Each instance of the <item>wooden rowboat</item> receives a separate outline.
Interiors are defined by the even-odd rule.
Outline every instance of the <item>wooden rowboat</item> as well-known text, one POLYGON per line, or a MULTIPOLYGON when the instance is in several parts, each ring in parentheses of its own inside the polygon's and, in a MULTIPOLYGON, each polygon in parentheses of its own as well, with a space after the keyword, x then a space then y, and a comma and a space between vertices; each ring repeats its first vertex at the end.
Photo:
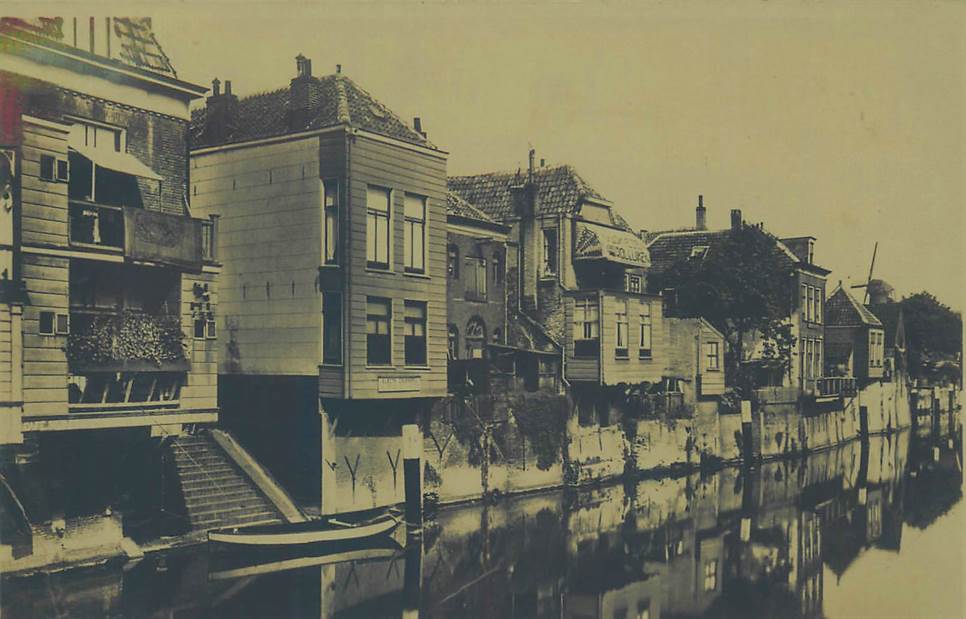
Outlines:
POLYGON ((329 516, 301 523, 289 523, 235 527, 209 531, 208 536, 209 542, 248 547, 262 547, 333 543, 364 539, 390 533, 403 521, 399 513, 394 511, 384 511, 372 516, 372 512, 348 515, 329 516))

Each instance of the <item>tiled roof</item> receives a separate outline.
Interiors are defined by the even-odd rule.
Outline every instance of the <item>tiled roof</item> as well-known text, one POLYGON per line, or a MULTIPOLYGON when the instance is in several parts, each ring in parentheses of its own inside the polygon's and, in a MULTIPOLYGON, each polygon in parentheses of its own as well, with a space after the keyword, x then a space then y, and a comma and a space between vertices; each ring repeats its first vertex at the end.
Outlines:
MULTIPOLYGON (((233 130, 220 143, 231 143, 329 127, 342 124, 419 145, 433 147, 427 139, 404 122, 393 112, 343 74, 338 73, 313 79, 317 85, 317 99, 305 122, 293 127, 289 110, 290 86, 241 98, 237 102, 237 115, 233 130)), ((193 147, 215 145, 207 141, 204 130, 207 108, 192 110, 191 134, 193 147)))
POLYGON ((523 314, 510 311, 507 323, 507 344, 517 349, 545 352, 559 352, 559 347, 544 331, 540 324, 523 314))
MULTIPOLYGON (((730 229, 715 230, 700 230, 689 229, 660 232, 647 233, 645 237, 647 241, 652 263, 650 270, 652 274, 660 274, 667 271, 676 264, 690 259, 696 247, 706 247, 707 251, 701 252, 701 256, 705 257, 713 254, 721 243, 727 239, 730 233, 730 229)), ((776 239, 775 244, 780 253, 785 256, 790 263, 794 264, 799 262, 798 258, 782 243, 776 239)))
MULTIPOLYGON (((178 76, 152 31, 151 17, 113 17, 112 26, 111 45, 114 51, 110 57, 111 61, 174 78, 178 76)), ((89 53, 82 47, 75 47, 67 42, 64 32, 64 17, 17 18, 4 16, 0 21, 0 30, 7 31, 14 30, 27 35, 52 42, 56 46, 79 50, 84 53, 89 53)), ((96 27, 101 28, 104 20, 100 20, 96 27)), ((100 36, 104 36, 100 29, 100 36)))
MULTIPOLYGON (((537 187, 539 211, 538 215, 576 214, 581 203, 586 198, 604 200, 602 196, 580 177, 573 167, 566 164, 554 167, 542 167, 534 170, 534 181, 537 187)), ((515 217, 510 190, 511 186, 522 184, 526 179, 526 173, 502 172, 493 172, 483 174, 464 176, 451 176, 448 180, 449 189, 454 191, 496 220, 503 221, 515 217)))
POLYGON ((453 191, 447 191, 447 215, 451 215, 479 221, 492 224, 496 223, 493 219, 461 197, 453 191))
POLYGON ((883 325, 876 316, 860 303, 844 288, 839 286, 825 302, 825 324, 831 326, 873 326, 880 327, 883 325))

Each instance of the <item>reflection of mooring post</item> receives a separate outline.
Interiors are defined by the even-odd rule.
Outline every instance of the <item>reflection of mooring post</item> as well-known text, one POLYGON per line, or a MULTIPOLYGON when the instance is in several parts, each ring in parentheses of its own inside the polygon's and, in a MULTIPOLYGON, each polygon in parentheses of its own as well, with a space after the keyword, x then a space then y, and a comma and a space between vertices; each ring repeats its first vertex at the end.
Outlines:
POLYGON ((417 533, 421 530, 422 520, 422 469, 421 465, 422 445, 422 432, 417 424, 407 424, 402 427, 403 433, 403 456, 405 507, 406 522, 410 532, 417 533))
POLYGON ((752 409, 751 402, 747 400, 740 401, 741 411, 742 443, 742 457, 746 465, 750 465, 754 459, 754 453, 752 423, 752 409))
POLYGON ((419 615, 421 599, 422 565, 423 552, 421 538, 411 535, 407 540, 405 552, 404 586, 403 597, 403 606, 402 619, 416 619, 419 615))

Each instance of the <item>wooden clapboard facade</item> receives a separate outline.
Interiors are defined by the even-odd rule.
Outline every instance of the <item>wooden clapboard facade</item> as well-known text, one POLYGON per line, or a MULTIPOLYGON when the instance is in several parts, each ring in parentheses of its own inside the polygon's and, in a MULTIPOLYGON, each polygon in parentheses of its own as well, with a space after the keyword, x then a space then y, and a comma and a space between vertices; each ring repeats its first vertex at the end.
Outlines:
POLYGON ((268 384, 312 378, 329 413, 352 401, 407 401, 446 396, 446 155, 342 74, 312 77, 309 60, 299 57, 298 74, 288 87, 239 99, 226 81, 223 93, 217 80, 205 108, 194 113, 191 193, 195 212, 219 220, 219 255, 224 264, 221 301, 225 319, 225 336, 220 371, 230 384, 268 384), (374 233, 369 215, 379 194, 387 201, 385 229, 374 233), (379 359, 370 354, 370 329, 388 336, 388 349, 379 359), (407 204, 422 204, 421 232, 415 232, 407 204), (368 252, 387 230, 387 251, 374 261, 368 252), (378 301, 385 320, 373 327, 373 301, 378 301), (425 353, 412 355, 421 332, 425 353), (422 238, 413 251, 406 233, 422 238), (407 263, 422 248, 422 259, 407 263))
POLYGON ((0 87, 5 107, 0 147, 16 159, 10 244, 3 244, 2 280, 11 280, 23 293, 19 303, 0 309, 0 399, 18 404, 18 423, 4 423, 4 441, 19 442, 24 432, 168 425, 217 421, 216 328, 218 267, 211 252, 215 224, 189 216, 186 194, 188 103, 206 90, 178 79, 161 53, 157 64, 139 63, 109 55, 111 36, 116 50, 134 41, 120 38, 132 21, 108 19, 100 35, 108 41, 106 49, 79 49, 69 44, 58 20, 0 20, 0 87))

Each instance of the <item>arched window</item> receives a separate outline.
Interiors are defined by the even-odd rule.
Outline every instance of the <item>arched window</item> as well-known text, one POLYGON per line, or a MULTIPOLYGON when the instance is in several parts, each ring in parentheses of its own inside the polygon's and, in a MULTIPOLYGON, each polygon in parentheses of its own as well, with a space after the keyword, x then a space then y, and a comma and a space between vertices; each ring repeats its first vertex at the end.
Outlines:
POLYGON ((470 359, 483 357, 483 353, 486 335, 486 330, 484 322, 479 317, 474 317, 468 323, 465 332, 465 337, 467 356, 470 359))
POLYGON ((448 258, 447 267, 447 273, 450 278, 455 279, 459 279, 459 250, 457 246, 451 243, 448 247, 447 260, 448 258))
POLYGON ((458 340, 459 336, 457 326, 450 324, 448 327, 448 355, 450 360, 458 359, 458 340))

